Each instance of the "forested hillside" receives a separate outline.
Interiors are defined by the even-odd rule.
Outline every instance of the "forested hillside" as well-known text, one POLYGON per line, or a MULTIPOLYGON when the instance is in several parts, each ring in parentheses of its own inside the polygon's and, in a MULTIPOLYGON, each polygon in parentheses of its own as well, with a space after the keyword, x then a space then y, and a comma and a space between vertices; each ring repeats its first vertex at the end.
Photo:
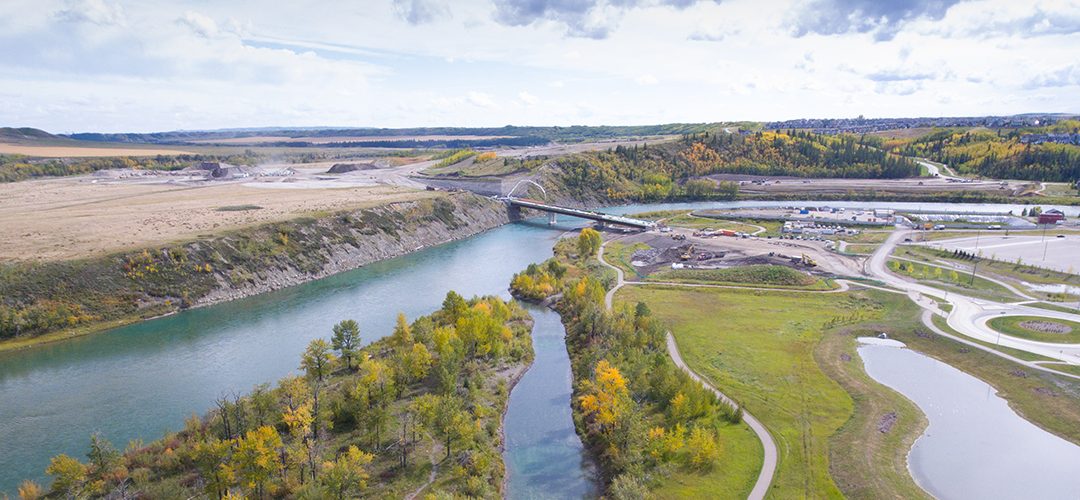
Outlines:
POLYGON ((1080 146, 1047 142, 1039 143, 1025 142, 1023 138, 1029 134, 1076 133, 1080 126, 1080 121, 1062 121, 1050 127, 991 131, 986 129, 942 129, 912 140, 896 140, 887 142, 887 148, 894 152, 909 156, 923 157, 949 165, 959 173, 995 178, 1063 182, 1080 180, 1080 146))
POLYGON ((885 152, 869 141, 851 136, 828 136, 797 131, 782 132, 767 131, 750 134, 705 133, 688 135, 677 141, 639 147, 620 146, 608 151, 570 156, 557 161, 562 182, 572 191, 587 193, 605 193, 609 198, 646 201, 684 198, 705 199, 733 199, 737 193, 737 185, 698 178, 712 174, 725 173, 782 176, 862 178, 901 178, 919 175, 919 167, 910 160, 885 152))

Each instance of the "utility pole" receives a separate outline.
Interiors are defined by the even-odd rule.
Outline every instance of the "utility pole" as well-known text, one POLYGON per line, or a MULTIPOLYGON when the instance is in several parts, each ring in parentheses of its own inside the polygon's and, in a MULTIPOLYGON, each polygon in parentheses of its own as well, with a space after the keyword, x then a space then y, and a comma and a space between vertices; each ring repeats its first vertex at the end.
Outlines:
POLYGON ((1044 244, 1044 251, 1042 259, 1043 262, 1045 262, 1045 258, 1046 256, 1048 243, 1046 241, 1046 233, 1048 225, 1043 224, 1043 229, 1042 240, 1044 244))
POLYGON ((978 263, 980 259, 976 256, 974 260, 973 268, 969 286, 973 287, 973 284, 975 277, 978 263))

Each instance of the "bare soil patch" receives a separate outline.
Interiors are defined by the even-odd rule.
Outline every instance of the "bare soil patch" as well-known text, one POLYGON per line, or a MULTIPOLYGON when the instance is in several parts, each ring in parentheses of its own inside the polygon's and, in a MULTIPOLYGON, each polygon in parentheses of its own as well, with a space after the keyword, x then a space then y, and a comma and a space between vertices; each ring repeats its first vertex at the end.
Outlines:
POLYGON ((290 184, 290 189, 267 189, 255 187, 274 183, 213 182, 197 185, 167 183, 95 182, 90 177, 30 181, 0 184, 0 225, 6 237, 0 239, 0 260, 57 260, 85 257, 191 239, 236 228, 286 220, 300 216, 370 207, 398 201, 416 200, 440 194, 400 186, 378 185, 330 188, 325 185, 307 188, 290 184))

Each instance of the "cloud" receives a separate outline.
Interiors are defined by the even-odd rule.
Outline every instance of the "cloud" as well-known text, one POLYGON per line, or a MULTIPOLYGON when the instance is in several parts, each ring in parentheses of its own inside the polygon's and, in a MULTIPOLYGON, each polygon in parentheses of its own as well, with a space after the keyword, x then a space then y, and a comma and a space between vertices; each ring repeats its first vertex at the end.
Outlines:
POLYGON ((125 16, 121 5, 101 0, 69 0, 66 7, 56 12, 55 18, 63 22, 96 24, 100 26, 121 25, 125 24, 125 16))
POLYGON ((413 25, 423 24, 433 22, 440 18, 449 16, 449 8, 445 5, 435 0, 394 0, 393 3, 394 10, 399 18, 413 25))
POLYGON ((493 108, 497 106, 490 94, 474 91, 470 91, 467 95, 467 101, 476 106, 483 108, 493 108))
POLYGON ((991 1, 971 2, 953 11, 948 17, 953 21, 939 30, 942 34, 952 37, 969 37, 986 38, 1000 36, 1037 37, 1080 33, 1080 1, 1073 0, 1047 1, 1030 4, 1018 2, 1014 4, 999 4, 991 1))
POLYGON ((900 70, 884 70, 866 74, 863 77, 875 82, 893 82, 916 81, 930 80, 936 78, 935 74, 923 72, 912 72, 900 70))
POLYGON ((538 104, 539 100, 536 96, 526 91, 521 91, 518 95, 519 99, 526 105, 531 106, 538 104))
POLYGON ((658 79, 654 75, 650 74, 643 74, 645 75, 638 76, 635 80, 636 83, 640 85, 655 85, 659 83, 658 79))
POLYGON ((1072 64, 1052 71, 1045 72, 1035 76, 1023 84, 1024 88, 1031 89, 1061 87, 1080 86, 1080 65, 1076 64, 1072 64))
MULTIPOLYGON (((564 25, 567 36, 595 39, 605 39, 616 28, 624 13, 628 10, 649 7, 671 7, 677 9, 685 9, 705 0, 495 0, 495 10, 494 19, 499 23, 511 26, 525 26, 542 21, 550 21, 564 25)), ((711 0, 716 4, 721 0, 711 0)))
POLYGON ((217 24, 212 18, 196 12, 188 11, 185 15, 176 21, 179 25, 187 27, 194 33, 207 38, 216 36, 218 32, 218 28, 217 24))
POLYGON ((924 18, 935 20, 940 20, 952 6, 964 0, 813 0, 794 10, 787 23, 793 35, 799 37, 811 34, 832 35, 850 33, 872 33, 876 40, 892 40, 906 22, 924 18))

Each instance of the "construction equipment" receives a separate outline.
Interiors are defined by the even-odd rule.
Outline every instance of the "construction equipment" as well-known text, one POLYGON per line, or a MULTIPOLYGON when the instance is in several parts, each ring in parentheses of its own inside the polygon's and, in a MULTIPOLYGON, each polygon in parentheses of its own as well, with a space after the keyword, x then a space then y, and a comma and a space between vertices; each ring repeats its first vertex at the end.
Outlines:
POLYGON ((808 267, 816 267, 817 265, 816 261, 815 261, 807 255, 806 254, 802 254, 801 256, 801 260, 802 264, 808 267))
POLYGON ((671 237, 672 239, 677 241, 681 241, 686 239, 686 236, 683 234, 672 234, 671 237))
POLYGON ((689 260, 693 257, 694 253, 694 245, 692 244, 690 245, 689 245, 686 251, 680 256, 680 260, 685 261, 689 260))

